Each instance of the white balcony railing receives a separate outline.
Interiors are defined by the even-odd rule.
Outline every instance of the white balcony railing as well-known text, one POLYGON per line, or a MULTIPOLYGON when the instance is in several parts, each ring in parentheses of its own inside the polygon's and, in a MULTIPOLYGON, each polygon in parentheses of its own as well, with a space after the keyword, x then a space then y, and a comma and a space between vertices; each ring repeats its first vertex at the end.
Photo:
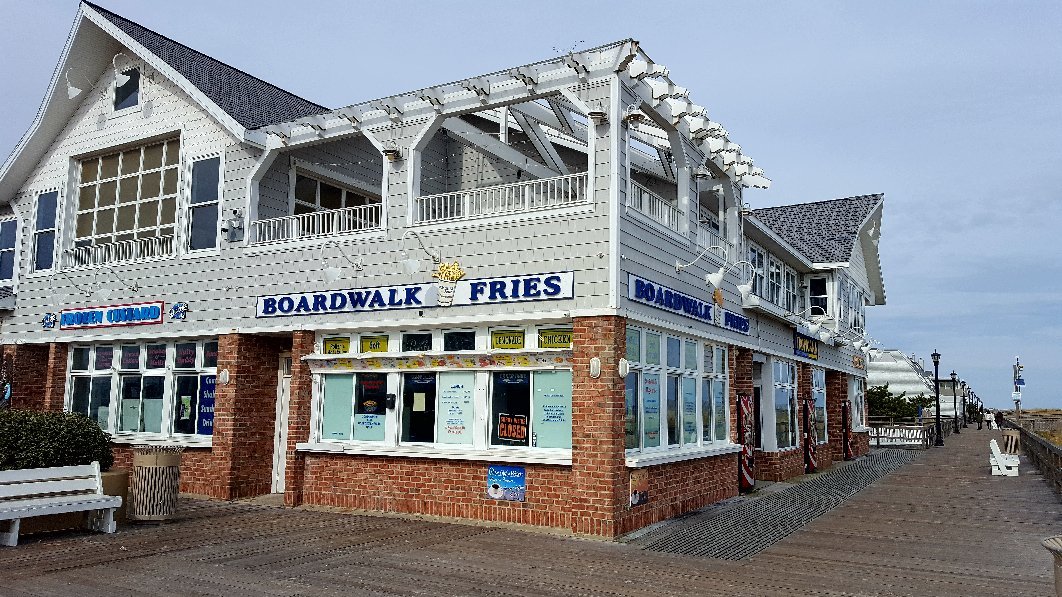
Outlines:
POLYGON ((697 236, 696 240, 698 247, 702 250, 712 247, 710 252, 732 263, 739 260, 731 244, 726 240, 715 230, 700 223, 697 227, 696 232, 697 236))
POLYGON ((352 207, 335 210, 322 211, 251 222, 250 241, 252 245, 334 236, 377 229, 381 227, 382 205, 378 203, 369 205, 352 207))
POLYGON ((499 215, 505 215, 573 205, 588 201, 586 172, 563 176, 419 197, 415 203, 415 221, 419 223, 452 221, 499 215))
POLYGON ((175 236, 164 236, 120 241, 109 243, 75 247, 64 251, 64 267, 94 266, 161 257, 173 255, 175 251, 175 236))
POLYGON ((631 208, 672 230, 681 231, 680 223, 685 214, 667 200, 632 180, 627 198, 627 207, 631 208))

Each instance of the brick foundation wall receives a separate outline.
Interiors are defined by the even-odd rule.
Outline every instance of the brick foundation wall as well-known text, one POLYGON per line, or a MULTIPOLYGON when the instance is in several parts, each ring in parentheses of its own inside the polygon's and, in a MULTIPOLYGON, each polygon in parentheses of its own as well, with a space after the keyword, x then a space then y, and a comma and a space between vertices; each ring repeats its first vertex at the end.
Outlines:
MULTIPOLYGON (((720 456, 672 463, 648 468, 649 486, 649 500, 647 504, 623 510, 617 524, 618 536, 644 527, 706 506, 738 494, 738 454, 720 456)), ((625 503, 629 503, 629 493, 624 494, 625 503)), ((629 488, 629 473, 635 469, 628 469, 627 487, 629 488)))
POLYGON ((870 443, 869 432, 854 432, 852 435, 852 447, 854 456, 858 458, 869 453, 870 449, 870 443))
POLYGON ((11 377, 11 407, 34 410, 63 411, 65 394, 68 344, 64 343, 49 343, 47 344, 12 344, 3 346, 2 357, 11 377))
MULTIPOLYGON (((210 448, 187 448, 182 452, 180 467, 180 492, 209 496, 219 496, 223 491, 224 484, 214 473, 214 461, 210 448)), ((132 471, 132 447, 127 444, 112 444, 115 460, 112 470, 120 469, 132 471)))
POLYGON ((570 467, 539 465, 523 465, 527 487, 525 503, 491 499, 486 495, 488 462, 457 461, 420 458, 402 458, 317 454, 309 454, 304 457, 306 478, 301 489, 302 503, 379 511, 466 518, 490 521, 567 528, 571 526, 570 504, 572 488, 570 467))
POLYGON ((775 482, 784 481, 802 475, 804 471, 804 456, 802 446, 781 452, 768 452, 756 450, 756 479, 775 482))

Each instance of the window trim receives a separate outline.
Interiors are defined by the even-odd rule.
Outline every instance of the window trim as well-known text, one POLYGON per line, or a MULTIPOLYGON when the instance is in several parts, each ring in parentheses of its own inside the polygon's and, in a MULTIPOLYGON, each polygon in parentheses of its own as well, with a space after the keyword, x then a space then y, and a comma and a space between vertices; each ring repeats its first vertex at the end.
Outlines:
MULTIPOLYGON (((21 253, 23 238, 23 228, 20 224, 21 220, 14 212, 11 216, 6 216, 0 219, 0 225, 6 222, 11 221, 15 222, 14 245, 12 249, 13 254, 12 259, 12 276, 10 286, 12 293, 17 295, 19 282, 22 271, 21 253)), ((0 253, 6 251, 0 246, 0 253)), ((0 280, 0 286, 3 286, 3 280, 0 280)))
MULTIPOLYGON (((635 415, 637 422, 637 447, 625 448, 626 459, 634 466, 648 466, 651 462, 672 461, 672 454, 678 460, 700 456, 690 454, 726 453, 726 447, 732 445, 730 414, 729 348, 725 343, 709 341, 657 328, 640 326, 627 326, 627 333, 636 332, 639 336, 638 355, 626 354, 630 369, 628 376, 636 375, 635 415), (723 383, 724 408, 723 419, 726 424, 723 437, 706 442, 704 438, 704 393, 706 380, 710 389, 716 381, 723 383), (645 447, 645 419, 643 411, 644 378, 646 374, 659 376, 659 400, 660 440, 657 446, 645 447), (695 412, 693 416, 697 427, 694 442, 684 442, 684 411, 683 390, 684 380, 693 380, 695 391, 695 412), (671 443, 668 426, 667 389, 668 378, 677 378, 678 390, 675 428, 679 443, 671 443), (644 336, 649 333, 660 335, 660 364, 650 364, 645 361, 647 343, 644 336), (667 363, 669 338, 678 339, 679 367, 670 367, 667 363), (686 368, 685 354, 687 342, 697 345, 697 356, 694 368, 686 368), (726 371, 714 371, 715 351, 722 349, 726 371), (711 371, 704 365, 709 357, 713 365, 711 371)), ((712 438, 715 434, 714 395, 707 397, 713 407, 712 438)))
MULTIPOLYGON (((182 255, 193 256, 216 254, 220 252, 224 240, 222 234, 222 223, 225 219, 223 206, 225 202, 224 197, 225 168, 226 164, 225 151, 219 150, 193 155, 181 155, 183 167, 177 168, 181 173, 182 178, 179 182, 178 198, 176 219, 175 223, 183 238, 178 240, 178 253, 182 255), (217 201, 192 204, 193 167, 198 162, 215 158, 219 158, 218 171, 218 178, 217 201), (214 203, 218 206, 216 228, 216 244, 213 248, 192 249, 190 245, 192 236, 192 220, 191 213, 194 208, 206 206, 214 203)), ((245 221, 245 236, 249 224, 245 221)), ((182 143, 180 152, 184 153, 184 144, 182 143)))
POLYGON ((173 416, 176 403, 176 377, 194 375, 199 377, 217 374, 217 367, 203 367, 207 344, 219 342, 216 337, 200 337, 156 340, 137 339, 108 342, 81 342, 71 345, 67 358, 67 369, 64 398, 64 412, 73 412, 73 378, 78 377, 96 378, 108 375, 111 379, 110 402, 108 414, 108 426, 104 431, 109 434, 111 443, 145 443, 210 447, 214 435, 177 433, 173 431, 173 416), (121 401, 121 378, 134 375, 142 377, 153 376, 163 376, 162 424, 160 432, 120 431, 121 401), (175 369, 176 345, 180 343, 196 343, 196 367, 192 369, 175 369), (148 368, 146 346, 160 344, 166 345, 166 362, 162 367, 148 368), (122 369, 121 364, 121 351, 123 346, 136 346, 140 349, 138 369, 122 369), (97 348, 106 346, 113 351, 112 363, 106 374, 94 369, 97 348), (74 351, 79 348, 89 348, 89 366, 88 370, 76 371, 72 368, 74 351))

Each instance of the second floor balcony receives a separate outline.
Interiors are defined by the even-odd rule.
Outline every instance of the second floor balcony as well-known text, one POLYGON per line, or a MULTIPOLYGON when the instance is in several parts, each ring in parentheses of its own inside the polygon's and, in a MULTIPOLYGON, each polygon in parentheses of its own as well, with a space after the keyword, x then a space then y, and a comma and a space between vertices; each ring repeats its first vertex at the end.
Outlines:
POLYGON ((585 172, 562 176, 451 192, 417 197, 414 206, 414 223, 431 223, 461 221, 493 216, 513 215, 589 203, 587 188, 588 177, 585 172))
POLYGON ((124 240, 114 242, 97 244, 82 244, 63 251, 63 267, 91 267, 109 264, 167 257, 175 254, 176 244, 174 235, 165 235, 145 238, 124 240))
POLYGON ((259 245, 301 240, 309 240, 331 237, 382 229, 382 203, 371 204, 332 210, 326 210, 262 220, 252 221, 249 232, 249 244, 259 245))

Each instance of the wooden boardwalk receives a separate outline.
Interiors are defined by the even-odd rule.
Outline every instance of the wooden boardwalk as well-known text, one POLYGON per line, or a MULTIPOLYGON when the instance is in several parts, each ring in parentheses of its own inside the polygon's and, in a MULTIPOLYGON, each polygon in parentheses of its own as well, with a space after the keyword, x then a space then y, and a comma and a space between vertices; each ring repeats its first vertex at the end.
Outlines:
POLYGON ((1060 500, 1026 464, 1017 479, 989 476, 987 441, 1000 433, 970 429, 941 449, 932 449, 756 556, 739 562, 648 552, 629 545, 471 524, 183 499, 180 521, 159 527, 124 526, 114 535, 71 533, 37 539, 28 535, 17 548, 0 548, 0 596, 108 595, 474 595, 855 595, 984 596, 1052 595, 1051 558, 1038 542, 1046 536, 1062 533, 1060 500))

